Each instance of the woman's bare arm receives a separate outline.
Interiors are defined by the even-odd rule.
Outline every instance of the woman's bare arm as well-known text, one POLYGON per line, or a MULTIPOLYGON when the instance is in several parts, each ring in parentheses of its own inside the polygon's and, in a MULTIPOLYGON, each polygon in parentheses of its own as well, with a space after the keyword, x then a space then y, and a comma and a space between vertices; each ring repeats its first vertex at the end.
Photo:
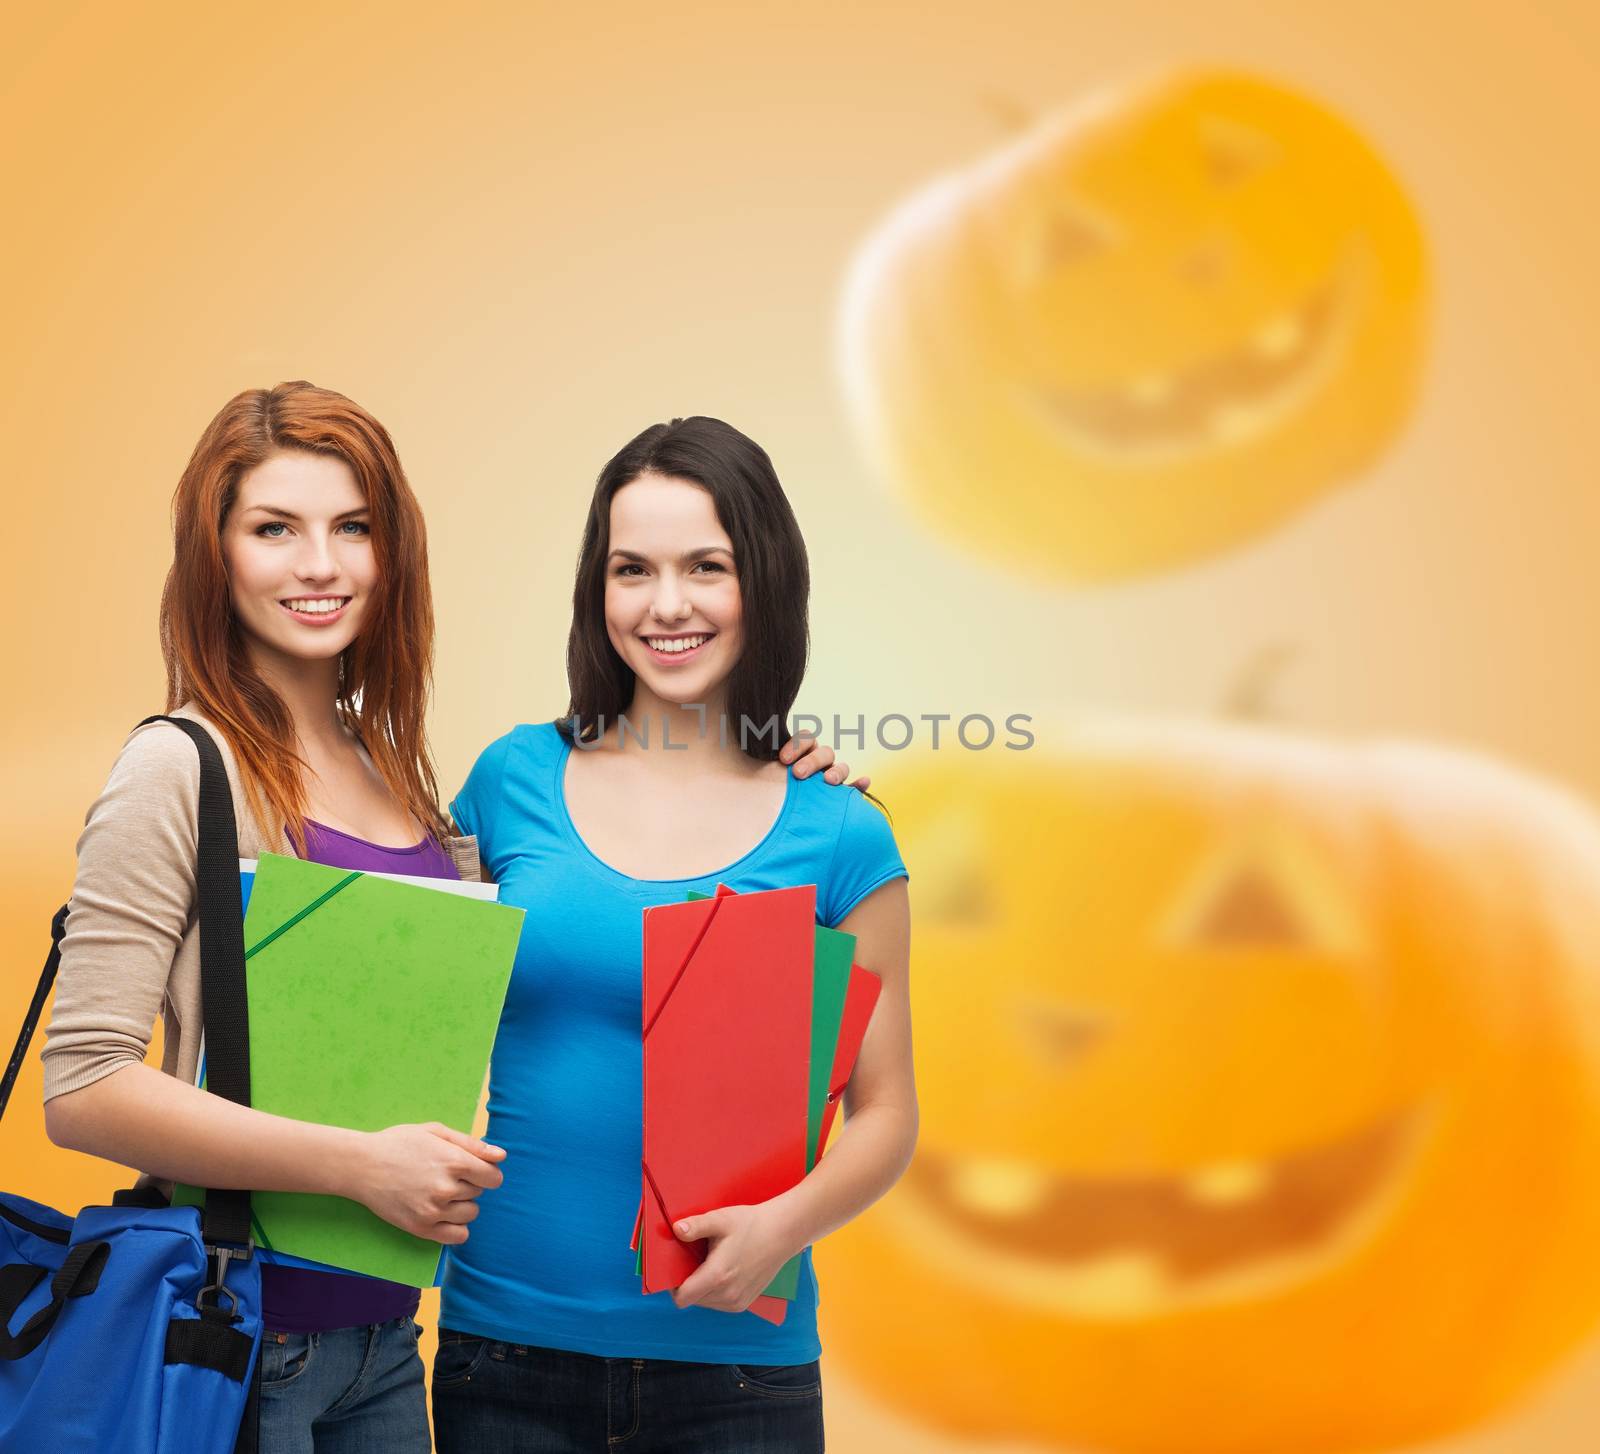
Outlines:
POLYGON ((233 1103, 146 1065, 128 1065, 84 1087, 54 1097, 44 1106, 47 1133, 55 1144, 128 1165, 160 1178, 208 1187, 324 1193, 360 1201, 381 1217, 404 1230, 442 1242, 460 1243, 477 1211, 473 1198, 503 1181, 497 1165, 504 1151, 440 1124, 394 1126, 374 1134, 294 1120, 233 1103))

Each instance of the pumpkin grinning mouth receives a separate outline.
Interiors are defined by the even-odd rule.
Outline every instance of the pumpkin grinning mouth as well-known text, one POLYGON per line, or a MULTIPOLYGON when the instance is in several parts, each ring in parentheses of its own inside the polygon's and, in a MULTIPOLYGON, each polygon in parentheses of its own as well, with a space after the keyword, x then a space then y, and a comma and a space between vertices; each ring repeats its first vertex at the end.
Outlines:
POLYGON ((1311 1256, 1342 1246, 1370 1227, 1418 1144, 1422 1116, 1404 1110, 1369 1123, 1332 1142, 1266 1159, 1216 1164, 1182 1175, 1084 1177, 1048 1172, 1028 1163, 956 1157, 920 1149, 907 1174, 901 1209, 958 1264, 982 1262, 984 1278, 1011 1287, 1029 1301, 1042 1297, 1087 1316, 1145 1316, 1165 1305, 1208 1300, 1248 1287, 1258 1295, 1263 1281, 1297 1280, 1309 1270, 1311 1256))
POLYGON ((1150 374, 1106 388, 1027 390, 1031 407, 1042 411, 1051 425, 1067 434, 1074 449, 1125 464, 1163 464, 1206 447, 1219 448, 1250 442, 1297 408, 1335 369, 1347 335, 1356 270, 1348 264, 1299 303, 1264 321, 1242 345, 1182 369, 1150 374))

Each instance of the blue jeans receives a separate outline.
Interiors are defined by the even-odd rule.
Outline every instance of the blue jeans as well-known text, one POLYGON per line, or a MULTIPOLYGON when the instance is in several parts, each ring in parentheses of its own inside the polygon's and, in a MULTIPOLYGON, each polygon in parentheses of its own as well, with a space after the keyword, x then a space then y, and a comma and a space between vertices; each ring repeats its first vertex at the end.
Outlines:
POLYGON ((417 1350, 419 1326, 408 1316, 383 1323, 308 1334, 263 1332, 261 1347, 260 1454, 431 1454, 423 1366, 417 1350))
POLYGON ((738 1454, 820 1454, 825 1446, 819 1364, 754 1367, 648 1359, 611 1358, 500 1342, 441 1328, 432 1385, 437 1454, 738 1454))

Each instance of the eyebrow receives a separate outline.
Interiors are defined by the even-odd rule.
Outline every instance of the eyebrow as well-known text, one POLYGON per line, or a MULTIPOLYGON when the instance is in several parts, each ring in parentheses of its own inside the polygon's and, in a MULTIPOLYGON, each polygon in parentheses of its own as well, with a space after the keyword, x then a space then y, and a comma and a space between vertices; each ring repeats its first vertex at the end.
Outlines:
MULTIPOLYGON (((730 548, 718 546, 703 546, 684 553, 679 560, 683 562, 691 562, 714 555, 720 554, 732 557, 733 553, 730 548)), ((649 564, 649 557, 623 548, 612 549, 607 559, 620 558, 633 563, 649 564)))
MULTIPOLYGON (((300 523, 301 517, 294 513, 273 505, 263 504, 254 504, 247 508, 246 514, 250 511, 259 511, 284 520, 300 523)), ((337 522, 371 513, 370 507, 364 505, 335 517, 337 522)))

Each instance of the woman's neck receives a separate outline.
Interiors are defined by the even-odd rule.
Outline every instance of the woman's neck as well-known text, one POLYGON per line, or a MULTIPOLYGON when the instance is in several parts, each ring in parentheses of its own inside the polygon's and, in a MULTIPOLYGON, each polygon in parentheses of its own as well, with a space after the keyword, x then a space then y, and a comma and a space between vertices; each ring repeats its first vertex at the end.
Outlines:
POLYGON ((337 710, 340 670, 338 657, 317 661, 288 657, 272 652, 252 650, 252 661, 258 673, 277 693, 287 708, 297 737, 303 748, 342 746, 348 739, 337 710))
POLYGON ((753 766, 751 759, 740 749, 737 724, 730 723, 725 734, 721 727, 726 700, 721 692, 703 704, 681 704, 663 699, 636 680, 634 695, 626 710, 627 730, 622 730, 620 723, 606 723, 605 742, 610 748, 649 759, 651 765, 674 771, 753 766))

